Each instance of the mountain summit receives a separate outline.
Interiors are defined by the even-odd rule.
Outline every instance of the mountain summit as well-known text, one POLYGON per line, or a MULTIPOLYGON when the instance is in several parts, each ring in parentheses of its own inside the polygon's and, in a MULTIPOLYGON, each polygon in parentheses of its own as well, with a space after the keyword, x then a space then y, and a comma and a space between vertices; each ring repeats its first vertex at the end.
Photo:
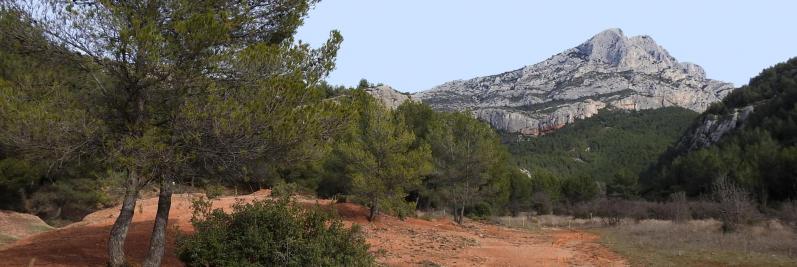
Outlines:
POLYGON ((696 64, 679 62, 649 36, 626 37, 620 29, 609 29, 599 33, 583 43, 536 64, 500 74, 464 80, 451 81, 414 95, 413 99, 420 100, 439 110, 456 111, 470 110, 475 116, 488 122, 498 129, 506 132, 537 135, 557 129, 575 120, 590 117, 602 109, 611 107, 632 110, 651 109, 669 106, 678 106, 702 112, 712 103, 720 100, 734 88, 732 84, 706 78, 704 70, 696 64))

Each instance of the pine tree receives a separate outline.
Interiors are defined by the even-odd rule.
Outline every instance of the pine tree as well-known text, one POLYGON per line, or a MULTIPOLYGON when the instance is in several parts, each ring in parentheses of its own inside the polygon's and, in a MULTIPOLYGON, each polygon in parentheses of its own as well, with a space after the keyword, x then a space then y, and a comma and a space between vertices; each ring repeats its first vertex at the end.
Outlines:
MULTIPOLYGON (((325 136, 323 116, 315 116, 336 104, 319 101, 324 94, 314 86, 334 68, 334 60, 342 38, 335 30, 322 48, 312 49, 306 44, 294 42, 292 37, 316 0, 278 1, 169 1, 48 1, 44 3, 20 1, 2 3, 2 9, 23 14, 22 20, 37 25, 65 60, 74 60, 96 82, 77 95, 61 88, 50 89, 42 86, 3 88, 4 100, 0 105, 0 141, 29 157, 48 157, 54 160, 76 158, 86 154, 97 155, 112 168, 127 174, 121 211, 111 231, 109 246, 110 266, 126 265, 123 246, 139 191, 146 183, 160 184, 159 202, 149 250, 143 266, 159 266, 163 253, 173 184, 195 176, 218 177, 247 176, 247 166, 257 159, 275 164, 297 158, 325 136), (61 138, 51 138, 52 130, 58 130, 61 138)), ((27 40, 24 29, 16 29, 15 35, 32 47, 40 43, 27 40)))
POLYGON ((346 172, 351 179, 352 193, 357 200, 363 203, 370 209, 369 220, 374 220, 382 208, 402 215, 407 209, 404 199, 407 195, 407 191, 420 185, 422 175, 430 171, 431 167, 430 161, 431 153, 428 146, 412 147, 416 136, 407 128, 400 116, 395 116, 377 101, 362 91, 354 92, 356 111, 356 118, 347 141, 340 143, 336 149, 336 153, 347 163, 346 172))
POLYGON ((506 166, 507 153, 500 144, 500 140, 494 130, 485 123, 477 120, 465 113, 450 113, 441 115, 429 129, 429 142, 431 146, 435 164, 435 171, 430 182, 453 209, 456 222, 463 223, 465 208, 470 206, 492 193, 489 185, 493 182, 502 178, 496 174, 501 174, 500 169, 506 166))

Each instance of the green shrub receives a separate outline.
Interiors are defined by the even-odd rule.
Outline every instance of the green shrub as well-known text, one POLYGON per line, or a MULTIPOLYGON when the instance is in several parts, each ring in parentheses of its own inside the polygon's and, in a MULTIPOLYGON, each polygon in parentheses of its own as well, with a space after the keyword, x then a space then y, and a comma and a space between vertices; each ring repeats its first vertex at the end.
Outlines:
POLYGON ((417 206, 416 202, 408 202, 401 198, 391 198, 380 201, 380 207, 383 211, 387 213, 395 216, 402 220, 406 218, 415 216, 416 205, 417 206))
POLYGON ((487 218, 493 214, 492 209, 492 205, 491 207, 490 203, 484 202, 479 202, 477 203, 476 203, 472 206, 467 208, 466 211, 467 215, 472 218, 479 219, 487 218))
POLYGON ((209 184, 205 186, 205 192, 206 196, 210 199, 215 199, 223 195, 224 195, 225 187, 221 185, 215 184, 209 184))
POLYGON ((238 203, 233 206, 233 212, 228 214, 219 209, 211 210, 210 202, 205 200, 195 201, 192 223, 196 230, 194 234, 179 237, 177 243, 179 258, 189 266, 375 266, 373 256, 368 253, 368 247, 358 225, 354 225, 350 228, 345 227, 340 219, 334 218, 330 213, 316 209, 305 209, 286 197, 275 200, 256 201, 250 204, 238 203))
POLYGON ((293 183, 288 183, 283 181, 279 181, 272 187, 271 192, 271 196, 276 197, 289 197, 295 194, 299 191, 299 188, 297 184, 293 183))

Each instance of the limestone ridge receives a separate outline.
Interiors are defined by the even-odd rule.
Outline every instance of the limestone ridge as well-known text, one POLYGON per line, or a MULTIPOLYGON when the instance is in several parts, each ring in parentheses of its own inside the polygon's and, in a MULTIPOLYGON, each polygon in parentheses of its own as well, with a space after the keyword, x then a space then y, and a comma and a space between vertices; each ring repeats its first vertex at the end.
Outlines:
MULTIPOLYGON (((488 122, 499 130, 530 135, 537 135, 557 129, 577 119, 587 118, 608 107, 632 110, 651 109, 669 106, 678 106, 702 112, 712 103, 720 100, 734 88, 732 84, 706 78, 704 70, 696 64, 679 62, 649 36, 626 37, 620 29, 609 29, 598 34, 579 46, 567 50, 539 63, 500 74, 464 80, 451 81, 411 96, 394 97, 390 106, 411 98, 426 102, 436 110, 453 111, 469 110, 477 117, 488 122)), ((378 93, 378 95, 396 96, 394 93, 378 93)))

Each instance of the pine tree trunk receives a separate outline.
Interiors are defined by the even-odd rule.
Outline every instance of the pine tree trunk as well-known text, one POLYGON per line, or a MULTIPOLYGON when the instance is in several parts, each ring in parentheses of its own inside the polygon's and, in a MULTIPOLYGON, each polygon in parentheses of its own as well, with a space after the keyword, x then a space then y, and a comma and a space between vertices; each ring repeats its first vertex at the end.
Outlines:
POLYGON ((150 246, 149 251, 143 265, 145 267, 156 267, 160 266, 164 254, 166 239, 166 229, 168 222, 168 218, 170 210, 173 186, 172 180, 167 178, 163 178, 160 189, 158 205, 155 221, 150 241, 150 246))
POLYGON ((460 208, 459 223, 459 224, 463 224, 464 222, 464 205, 460 208))
POLYGON ((376 203, 372 203, 370 210, 370 214, 369 215, 368 220, 372 222, 373 221, 374 221, 378 213, 378 206, 376 203))
POLYGON ((134 214, 135 205, 138 197, 139 179, 134 171, 129 171, 126 183, 126 190, 119 215, 116 220, 111 230, 108 243, 109 261, 108 265, 112 267, 126 266, 126 259, 124 253, 124 246, 127 233, 134 214))

